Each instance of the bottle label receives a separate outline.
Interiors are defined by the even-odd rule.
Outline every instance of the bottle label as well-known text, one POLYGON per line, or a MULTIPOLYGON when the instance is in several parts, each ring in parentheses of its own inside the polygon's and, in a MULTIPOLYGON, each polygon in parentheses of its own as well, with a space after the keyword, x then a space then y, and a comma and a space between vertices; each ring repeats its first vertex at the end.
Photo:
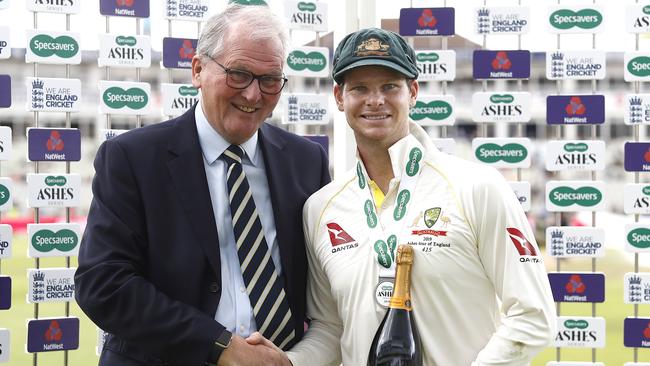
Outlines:
POLYGON ((394 297, 390 299, 389 304, 390 308, 397 309, 401 309, 409 311, 413 310, 412 309, 411 303, 410 299, 400 298, 394 298, 394 297))

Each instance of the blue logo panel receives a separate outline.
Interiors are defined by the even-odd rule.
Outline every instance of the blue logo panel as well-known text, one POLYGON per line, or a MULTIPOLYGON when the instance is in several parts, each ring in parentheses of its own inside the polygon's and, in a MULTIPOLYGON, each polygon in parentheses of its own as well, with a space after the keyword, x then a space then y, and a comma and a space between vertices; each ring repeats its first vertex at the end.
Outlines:
POLYGON ((0 108, 9 108, 11 105, 11 77, 8 75, 0 75, 0 108))
POLYGON ((627 347, 646 348, 650 348, 650 318, 633 318, 629 317, 624 320, 624 345, 627 347))
POLYGON ((28 159, 31 161, 79 161, 81 157, 81 141, 80 130, 76 129, 29 128, 28 133, 28 159))
POLYGON ((120 16, 129 17, 148 18, 150 15, 150 4, 149 0, 100 0, 100 14, 107 16, 120 16))
POLYGON ((473 79, 528 79, 530 76, 530 69, 531 61, 530 52, 526 50, 500 50, 496 51, 484 50, 475 50, 473 54, 473 79))
POLYGON ((646 142, 626 142, 624 146, 624 169, 629 172, 643 172, 650 171, 650 143, 646 142))
POLYGON ((51 318, 28 321, 27 338, 27 353, 69 350, 79 349, 79 318, 69 317, 67 318, 51 318))
POLYGON ((602 124, 605 120, 605 102, 604 95, 556 95, 554 96, 547 96, 547 124, 602 124))
POLYGON ((12 286, 11 277, 7 276, 0 276, 0 310, 7 310, 11 308, 11 302, 12 286))
POLYGON ((555 302, 595 302, 600 303, 605 301, 605 276, 601 273, 559 273, 549 273, 548 276, 555 302))
POLYGON ((455 8, 446 7, 444 8, 404 8, 400 10, 399 27, 399 34, 403 36, 451 36, 455 34, 455 8))
POLYGON ((191 61, 196 52, 197 43, 197 39, 190 39, 166 37, 163 40, 163 66, 166 68, 172 68, 191 69, 191 61))

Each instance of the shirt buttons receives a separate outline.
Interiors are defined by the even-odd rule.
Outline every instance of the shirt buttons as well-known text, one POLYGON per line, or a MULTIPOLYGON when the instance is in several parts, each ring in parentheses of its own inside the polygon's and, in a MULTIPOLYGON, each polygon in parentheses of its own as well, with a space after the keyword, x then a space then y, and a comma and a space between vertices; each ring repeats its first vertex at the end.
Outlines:
POLYGON ((209 288, 210 292, 214 293, 218 292, 220 287, 218 283, 216 282, 211 282, 209 288))
POLYGON ((246 292, 246 288, 243 286, 241 286, 240 289, 241 292, 244 293, 246 292))
POLYGON ((243 334, 245 330, 245 327, 242 325, 240 325, 239 329, 241 334, 243 334))

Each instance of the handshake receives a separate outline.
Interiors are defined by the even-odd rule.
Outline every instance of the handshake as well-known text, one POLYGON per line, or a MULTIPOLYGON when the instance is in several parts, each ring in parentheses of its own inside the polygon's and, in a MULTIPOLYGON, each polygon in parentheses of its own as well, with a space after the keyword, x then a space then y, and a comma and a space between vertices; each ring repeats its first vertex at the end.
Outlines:
POLYGON ((255 332, 245 339, 237 335, 233 335, 230 345, 224 350, 218 362, 218 366, 293 366, 284 352, 269 340, 263 336, 259 332, 255 332))

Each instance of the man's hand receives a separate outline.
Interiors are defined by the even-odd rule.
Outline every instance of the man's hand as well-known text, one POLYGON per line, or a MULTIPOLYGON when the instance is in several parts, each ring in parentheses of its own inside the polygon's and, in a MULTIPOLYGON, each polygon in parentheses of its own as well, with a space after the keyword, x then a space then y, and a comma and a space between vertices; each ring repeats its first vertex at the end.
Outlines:
POLYGON ((276 346, 257 332, 254 333, 245 340, 242 337, 234 335, 233 336, 230 346, 224 350, 219 359, 218 366, 292 366, 286 355, 276 346))

